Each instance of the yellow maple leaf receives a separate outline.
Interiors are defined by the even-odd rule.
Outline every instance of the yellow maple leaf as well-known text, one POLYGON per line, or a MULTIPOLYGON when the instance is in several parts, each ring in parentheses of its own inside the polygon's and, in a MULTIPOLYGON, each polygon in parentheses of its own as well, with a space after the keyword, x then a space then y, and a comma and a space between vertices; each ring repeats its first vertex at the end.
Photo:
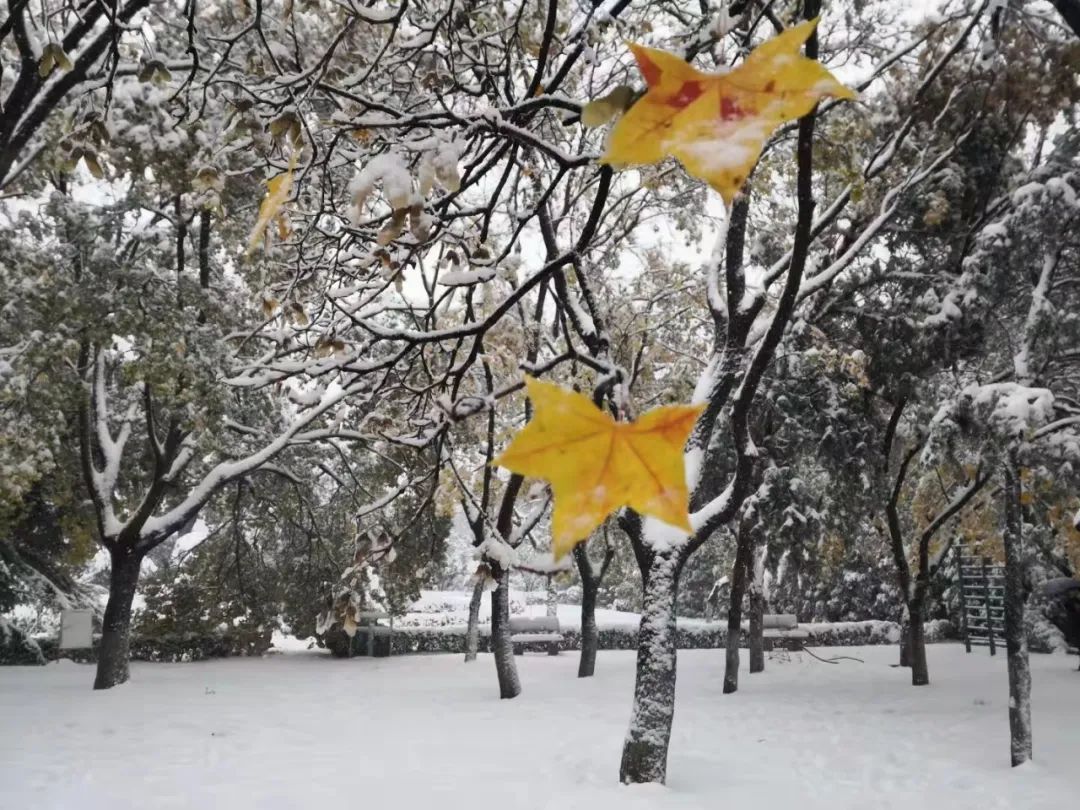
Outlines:
POLYGON ((634 422, 619 422, 595 406, 588 397, 553 384, 526 377, 527 392, 534 408, 534 416, 493 463, 525 476, 545 479, 550 483, 554 497, 553 552, 557 560, 598 527, 609 514, 624 505, 690 532, 683 449, 703 406, 664 406, 649 411, 634 422))
POLYGON ((267 228, 276 221, 280 239, 286 238, 289 232, 288 223, 280 212, 292 191, 293 174, 299 157, 299 150, 293 150, 287 170, 266 181, 267 191, 260 205, 257 220, 249 238, 246 255, 249 256, 255 252, 264 239, 267 228))
POLYGON ((655 163, 668 156, 677 158, 691 175, 708 182, 729 205, 753 169, 765 140, 782 123, 806 115, 823 96, 849 99, 856 98, 856 93, 843 85, 817 61, 804 57, 799 50, 817 24, 817 18, 792 27, 753 50, 741 65, 725 73, 703 73, 672 53, 629 43, 649 90, 622 116, 610 134, 606 150, 599 162, 619 166, 655 163))

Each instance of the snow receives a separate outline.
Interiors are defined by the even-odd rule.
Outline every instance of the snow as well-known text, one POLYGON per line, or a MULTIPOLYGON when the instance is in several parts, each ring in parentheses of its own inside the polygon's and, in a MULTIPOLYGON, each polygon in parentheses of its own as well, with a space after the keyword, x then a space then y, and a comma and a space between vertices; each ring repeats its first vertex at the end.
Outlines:
POLYGON ((348 192, 355 198, 357 207, 361 207, 363 202, 373 191, 376 184, 381 181, 384 195, 395 210, 407 207, 413 192, 413 181, 403 157, 393 153, 385 153, 373 157, 362 170, 355 175, 349 185, 348 192))
POLYGON ((490 267, 484 267, 474 270, 464 270, 448 271, 439 276, 439 283, 445 286, 466 286, 485 282, 495 277, 496 273, 495 269, 490 267))
POLYGON ((1033 657, 1036 760, 1019 769, 1009 768, 1006 657, 964 652, 958 644, 930 646, 931 687, 912 688, 908 671, 892 667, 895 648, 838 649, 865 661, 824 665, 803 654, 772 656, 763 675, 742 674, 738 694, 721 695, 723 654, 716 651, 681 652, 667 786, 620 786, 616 774, 632 689, 634 652, 600 652, 595 678, 576 679, 577 655, 518 657, 524 691, 516 700, 499 700, 490 655, 466 665, 458 655, 338 660, 309 652, 188 664, 133 664, 131 683, 106 692, 91 692, 92 668, 71 663, 0 670, 0 713, 11 732, 0 738, 0 759, 4 764, 4 806, 70 810, 228 807, 237 810, 297 810, 353 804, 414 810, 438 807, 478 810, 678 810, 749 806, 759 810, 1005 810, 1054 810, 1073 804, 1080 738, 1071 719, 1080 716, 1080 697, 1072 660, 1058 655, 1033 657))
POLYGON ((965 388, 961 395, 967 398, 977 407, 989 412, 989 417, 992 424, 1010 435, 1021 435, 1049 421, 1054 415, 1054 394, 1048 389, 1024 386, 1016 383, 992 383, 983 385, 971 385, 965 388))

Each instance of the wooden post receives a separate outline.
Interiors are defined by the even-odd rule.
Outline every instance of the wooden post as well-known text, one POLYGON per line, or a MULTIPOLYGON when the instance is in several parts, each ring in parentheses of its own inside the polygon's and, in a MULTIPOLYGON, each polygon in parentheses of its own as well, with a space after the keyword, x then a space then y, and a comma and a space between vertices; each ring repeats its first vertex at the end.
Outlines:
POLYGON ((956 560, 960 593, 961 624, 966 653, 971 653, 971 643, 968 625, 968 604, 966 588, 964 577, 963 554, 963 545, 958 543, 956 547, 956 560))
POLYGON ((991 608, 991 594, 988 569, 988 558, 984 555, 981 560, 981 567, 984 590, 984 601, 987 629, 989 647, 991 656, 996 656, 996 646, 995 642, 991 608))

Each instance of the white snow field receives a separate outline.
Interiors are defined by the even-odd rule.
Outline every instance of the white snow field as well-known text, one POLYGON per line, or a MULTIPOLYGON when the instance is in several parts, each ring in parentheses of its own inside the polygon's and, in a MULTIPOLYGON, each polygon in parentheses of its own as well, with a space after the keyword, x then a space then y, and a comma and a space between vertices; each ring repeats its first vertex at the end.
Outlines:
POLYGON ((866 663, 821 664, 802 653, 768 661, 766 674, 743 677, 737 695, 721 694, 723 650, 681 651, 678 699, 667 786, 619 786, 616 774, 632 691, 633 652, 600 652, 596 678, 578 680, 576 653, 519 657, 524 693, 513 701, 498 700, 490 655, 467 665, 456 654, 343 660, 307 653, 184 664, 134 664, 132 682, 108 692, 91 692, 92 668, 62 661, 47 667, 0 668, 0 807, 68 810, 206 808, 281 810, 331 808, 514 810, 704 809, 827 810, 1037 810, 1073 806, 1080 772, 1080 677, 1073 657, 1033 656, 1035 761, 1015 771, 1008 766, 1006 661, 981 649, 967 656, 959 645, 930 646, 931 686, 913 688, 907 671, 893 667, 895 647, 835 649, 818 654, 858 656, 866 663))

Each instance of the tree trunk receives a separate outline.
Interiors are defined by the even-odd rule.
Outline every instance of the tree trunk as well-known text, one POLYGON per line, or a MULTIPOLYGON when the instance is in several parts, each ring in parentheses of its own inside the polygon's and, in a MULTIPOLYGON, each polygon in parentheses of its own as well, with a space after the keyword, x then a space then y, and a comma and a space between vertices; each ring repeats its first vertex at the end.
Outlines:
POLYGON ((520 695, 521 688, 513 652, 509 622, 509 570, 490 562, 498 586, 491 594, 491 647, 496 667, 501 699, 510 699, 520 695))
POLYGON ((599 639, 599 634, 595 614, 599 580, 593 577, 582 578, 581 627, 581 653, 578 674, 579 678, 590 677, 594 675, 599 639))
POLYGON ((906 599, 903 606, 900 627, 899 654, 899 667, 911 667, 911 647, 910 616, 908 602, 906 599))
POLYGON ((739 647, 741 633, 742 607, 751 560, 752 547, 750 533, 740 526, 737 535, 737 549, 732 575, 728 629, 725 652, 725 669, 723 685, 723 694, 734 693, 738 689, 739 647))
POLYGON ((906 636, 909 661, 912 677, 912 686, 929 685, 929 680, 926 649, 924 619, 924 597, 915 597, 907 608, 909 618, 908 629, 906 636))
POLYGON ((765 571, 768 550, 766 544, 762 543, 753 560, 753 569, 749 597, 749 670, 752 674, 764 671, 765 666, 763 633, 764 629, 764 616, 766 608, 765 571))
POLYGON ((764 671, 764 644, 763 640, 765 600, 763 592, 757 581, 751 586, 749 600, 749 672, 753 674, 764 671))
POLYGON ((466 638, 465 662, 477 660, 479 641, 479 617, 484 589, 484 578, 478 578, 469 604, 469 615, 466 638))
POLYGON ((545 615, 549 618, 557 618, 558 595, 555 587, 554 576, 548 574, 546 582, 545 605, 545 615))
POLYGON ((139 577, 142 555, 136 554, 130 547, 122 546, 112 552, 109 595, 103 621, 102 636, 98 650, 98 659, 94 690, 109 689, 129 680, 129 652, 132 605, 139 577))
POLYGON ((1032 734, 1030 704, 1031 678, 1024 621, 1026 595, 1024 589, 1023 520, 1021 504, 1021 484, 1017 462, 1011 453, 1005 467, 1005 528, 1004 537, 1005 563, 1004 610, 1009 688, 1009 713, 1011 762, 1014 767, 1032 759, 1032 734))
POLYGON ((619 778, 624 783, 665 782, 668 750, 674 711, 676 676, 676 621, 675 608, 680 564, 675 553, 655 554, 643 576, 643 607, 639 632, 634 699, 629 730, 624 743, 619 778))

